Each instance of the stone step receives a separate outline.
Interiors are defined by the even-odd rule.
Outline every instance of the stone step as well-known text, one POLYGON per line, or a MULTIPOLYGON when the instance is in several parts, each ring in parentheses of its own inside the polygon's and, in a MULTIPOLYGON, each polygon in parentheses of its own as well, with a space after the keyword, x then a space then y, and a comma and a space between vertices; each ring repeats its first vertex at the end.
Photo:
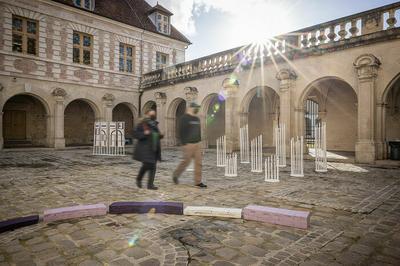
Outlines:
POLYGON ((243 218, 247 220, 251 220, 264 222, 274 224, 306 229, 309 227, 311 213, 307 211, 300 211, 277 208, 262 206, 253 205, 249 205, 243 209, 243 218))
POLYGON ((68 219, 87 217, 94 216, 99 216, 107 214, 107 206, 104 204, 95 204, 91 205, 80 205, 60 208, 52 209, 48 209, 44 211, 43 222, 50 222, 68 219))
POLYGON ((183 215, 183 203, 179 202, 115 202, 110 205, 109 209, 109 213, 112 214, 136 213, 150 213, 152 212, 157 213, 172 214, 183 215))
POLYGON ((7 220, 3 221, 0 221, 0 233, 2 233, 8 231, 14 230, 18 228, 19 228, 36 224, 39 222, 39 215, 31 215, 33 216, 20 217, 7 220))
POLYGON ((218 217, 235 218, 239 218, 239 220, 242 216, 242 209, 240 208, 228 208, 218 207, 198 206, 188 206, 184 208, 184 215, 205 216, 218 217))

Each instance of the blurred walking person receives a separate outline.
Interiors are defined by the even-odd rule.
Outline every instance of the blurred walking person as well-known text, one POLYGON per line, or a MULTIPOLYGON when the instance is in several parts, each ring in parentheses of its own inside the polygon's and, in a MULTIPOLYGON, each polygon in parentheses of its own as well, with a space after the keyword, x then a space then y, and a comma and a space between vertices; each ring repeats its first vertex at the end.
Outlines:
POLYGON ((199 111, 200 106, 195 103, 191 103, 187 109, 186 113, 180 118, 179 129, 179 135, 180 141, 183 146, 183 159, 173 173, 173 180, 175 184, 179 183, 178 179, 185 170, 192 160, 194 160, 194 178, 195 186, 202 188, 208 187, 202 181, 202 163, 201 140, 201 126, 199 117, 197 115, 199 111))
POLYGON ((156 110, 150 110, 145 113, 145 116, 142 120, 137 126, 134 131, 134 137, 137 141, 134 153, 133 154, 133 158, 138 161, 142 162, 142 165, 139 171, 138 175, 136 179, 136 183, 139 188, 142 188, 142 181, 144 176, 147 171, 148 173, 148 181, 147 188, 153 190, 159 189, 154 185, 157 161, 161 161, 161 149, 160 140, 163 136, 160 132, 158 128, 158 123, 156 120, 156 110))

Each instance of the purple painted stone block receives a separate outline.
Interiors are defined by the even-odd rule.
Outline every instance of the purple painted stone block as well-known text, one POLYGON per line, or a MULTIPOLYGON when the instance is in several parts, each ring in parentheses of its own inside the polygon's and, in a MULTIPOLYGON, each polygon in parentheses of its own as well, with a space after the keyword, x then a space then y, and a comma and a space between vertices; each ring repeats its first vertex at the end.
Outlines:
POLYGON ((33 216, 20 217, 7 220, 3 221, 0 221, 0 233, 1 233, 19 228, 31 225, 37 224, 39 221, 39 215, 31 215, 33 216))
POLYGON ((183 203, 179 202, 113 202, 109 207, 109 213, 112 214, 136 213, 147 213, 151 212, 169 214, 183 215, 183 203))
POLYGON ((311 212, 305 211, 300 211, 269 207, 253 205, 249 205, 243 209, 243 218, 247 220, 251 220, 264 222, 274 224, 294 227, 303 229, 307 229, 309 225, 311 212))
POLYGON ((85 205, 81 205, 65 207, 53 209, 48 209, 44 211, 43 220, 45 222, 51 222, 61 220, 86 217, 107 215, 107 207, 103 204, 99 204, 85 205))

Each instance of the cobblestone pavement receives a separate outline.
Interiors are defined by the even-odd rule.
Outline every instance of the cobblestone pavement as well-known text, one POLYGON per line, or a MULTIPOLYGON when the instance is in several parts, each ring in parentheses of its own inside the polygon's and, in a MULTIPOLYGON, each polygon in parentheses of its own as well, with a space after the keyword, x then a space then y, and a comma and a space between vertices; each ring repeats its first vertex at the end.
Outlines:
POLYGON ((329 265, 400 265, 400 169, 339 163, 329 163, 329 173, 314 173, 312 161, 305 161, 305 178, 289 177, 290 167, 282 169, 280 183, 264 183, 262 174, 251 174, 248 165, 241 165, 237 178, 225 178, 222 169, 215 167, 216 157, 213 151, 206 151, 204 162, 204 176, 210 188, 202 190, 192 186, 192 173, 186 171, 179 186, 173 184, 170 175, 180 157, 178 150, 165 150, 163 155, 166 160, 159 165, 155 184, 161 188, 157 191, 136 188, 134 178, 139 165, 129 157, 94 157, 88 149, 59 151, 13 151, 0 153, 0 220, 40 212, 45 209, 71 205, 130 200, 157 200, 182 201, 187 205, 201 205, 235 207, 241 208, 249 204, 256 204, 312 211, 311 226, 308 230, 303 230, 236 219, 149 214, 141 215, 109 215, 102 217, 71 220, 46 224, 42 223, 0 235, 0 265, 188 265, 329 265))

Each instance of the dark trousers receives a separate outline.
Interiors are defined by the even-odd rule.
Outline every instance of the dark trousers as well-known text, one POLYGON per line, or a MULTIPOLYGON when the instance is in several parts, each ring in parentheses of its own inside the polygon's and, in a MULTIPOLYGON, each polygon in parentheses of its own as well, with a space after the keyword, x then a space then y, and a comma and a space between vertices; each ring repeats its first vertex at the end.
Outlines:
POLYGON ((150 187, 154 186, 154 182, 156 170, 156 163, 147 163, 143 162, 138 174, 137 179, 140 183, 141 182, 146 172, 148 172, 148 187, 150 187))

